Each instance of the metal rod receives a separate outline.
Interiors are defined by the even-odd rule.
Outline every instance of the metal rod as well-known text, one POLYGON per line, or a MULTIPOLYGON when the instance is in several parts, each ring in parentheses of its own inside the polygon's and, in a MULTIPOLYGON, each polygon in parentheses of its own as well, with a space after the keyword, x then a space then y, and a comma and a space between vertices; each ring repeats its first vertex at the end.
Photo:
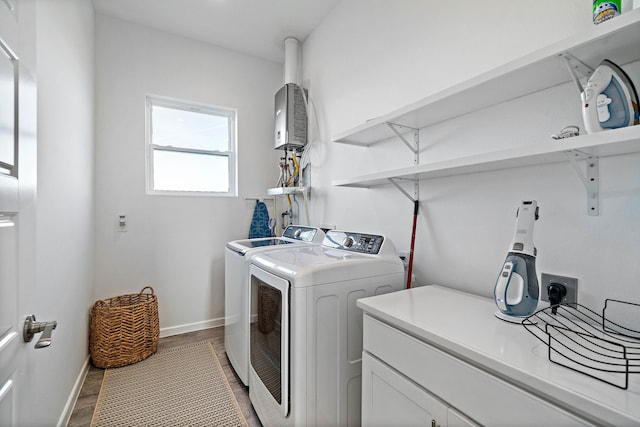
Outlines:
POLYGON ((409 259, 406 288, 408 289, 411 288, 412 276, 415 243, 416 231, 417 220, 419 212, 419 202, 417 199, 414 203, 414 207, 413 220, 411 241, 409 259))

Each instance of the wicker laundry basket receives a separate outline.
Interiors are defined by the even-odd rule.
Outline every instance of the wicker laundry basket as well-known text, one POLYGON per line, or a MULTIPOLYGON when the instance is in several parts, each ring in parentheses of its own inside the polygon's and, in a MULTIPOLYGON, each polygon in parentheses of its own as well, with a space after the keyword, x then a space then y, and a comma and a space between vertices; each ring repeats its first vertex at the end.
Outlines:
POLYGON ((111 368, 125 366, 145 359, 157 351, 159 332, 158 305, 156 296, 152 287, 146 286, 137 294, 127 294, 103 300, 96 301, 91 310, 90 333, 90 354, 93 365, 100 368, 111 368))

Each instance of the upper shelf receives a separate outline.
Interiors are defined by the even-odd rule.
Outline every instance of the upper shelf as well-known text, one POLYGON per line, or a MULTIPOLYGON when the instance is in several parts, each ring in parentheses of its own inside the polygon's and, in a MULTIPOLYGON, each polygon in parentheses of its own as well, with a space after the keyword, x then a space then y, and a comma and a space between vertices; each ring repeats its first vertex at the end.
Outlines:
POLYGON ((481 172, 566 161, 566 152, 573 150, 599 157, 603 157, 640 152, 640 125, 558 140, 551 140, 528 146, 418 165, 345 179, 333 180, 333 186, 362 187, 369 187, 388 183, 390 178, 410 180, 436 178, 470 173, 481 172))
POLYGON ((267 189, 267 194, 271 196, 293 195, 297 194, 301 194, 306 195, 309 191, 309 187, 278 187, 274 188, 267 189))
POLYGON ((594 68, 605 58, 621 65, 640 59, 640 9, 635 9, 602 23, 582 33, 553 44, 454 86, 434 94, 414 103, 334 136, 333 140, 337 142, 365 146, 369 146, 394 136, 394 134, 385 123, 389 122, 418 129, 542 90, 568 82, 572 79, 560 55, 569 54, 594 68))

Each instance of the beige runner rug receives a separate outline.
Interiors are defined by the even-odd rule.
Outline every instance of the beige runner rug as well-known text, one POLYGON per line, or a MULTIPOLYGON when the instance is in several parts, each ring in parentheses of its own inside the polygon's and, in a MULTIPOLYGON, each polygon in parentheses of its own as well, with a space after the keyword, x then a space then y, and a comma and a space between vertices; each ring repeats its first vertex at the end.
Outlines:
POLYGON ((128 366, 106 370, 91 425, 93 427, 122 426, 248 426, 213 349, 208 341, 160 350, 143 361, 128 366))

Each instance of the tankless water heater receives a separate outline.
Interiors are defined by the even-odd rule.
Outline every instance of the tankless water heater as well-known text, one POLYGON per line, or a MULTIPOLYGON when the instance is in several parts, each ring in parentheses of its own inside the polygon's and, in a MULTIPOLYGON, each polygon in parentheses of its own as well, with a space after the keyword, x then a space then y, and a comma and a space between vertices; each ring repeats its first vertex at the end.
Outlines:
POLYGON ((303 93, 303 88, 293 83, 287 83, 275 94, 275 149, 301 149, 307 144, 307 113, 303 93))

